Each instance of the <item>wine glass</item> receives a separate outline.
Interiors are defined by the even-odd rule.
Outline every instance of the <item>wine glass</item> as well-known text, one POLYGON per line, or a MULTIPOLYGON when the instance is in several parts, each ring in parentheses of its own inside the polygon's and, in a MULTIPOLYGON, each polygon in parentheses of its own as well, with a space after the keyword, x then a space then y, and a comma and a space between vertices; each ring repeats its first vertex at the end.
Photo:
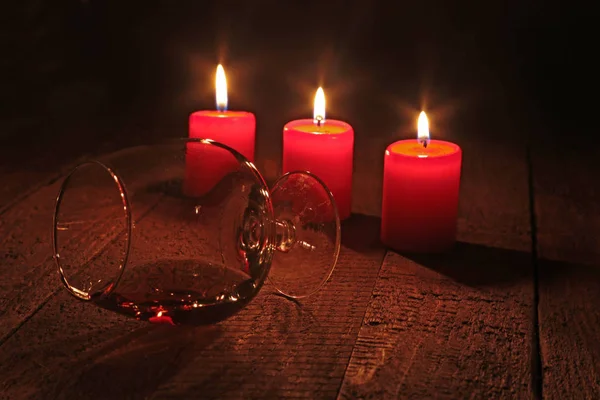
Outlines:
POLYGON ((277 180, 270 190, 256 167, 238 152, 223 144, 207 139, 177 139, 155 144, 128 148, 79 165, 64 179, 57 198, 53 223, 53 252, 62 282, 69 292, 78 299, 141 320, 160 323, 201 325, 219 322, 241 310, 253 299, 267 280, 284 296, 300 298, 318 291, 330 276, 337 261, 340 247, 340 222, 335 202, 331 193, 319 178, 305 171, 287 173, 277 180))

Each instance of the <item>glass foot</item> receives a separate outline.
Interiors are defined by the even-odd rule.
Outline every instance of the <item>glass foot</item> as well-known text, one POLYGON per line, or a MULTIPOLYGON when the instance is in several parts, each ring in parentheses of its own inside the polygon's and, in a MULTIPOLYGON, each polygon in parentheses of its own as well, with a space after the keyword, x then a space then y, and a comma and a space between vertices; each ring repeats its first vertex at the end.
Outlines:
POLYGON ((275 182, 271 191, 271 197, 276 227, 276 247, 268 279, 282 295, 293 298, 300 298, 308 296, 319 290, 331 275, 338 259, 341 237, 341 229, 338 211, 332 194, 322 181, 310 172, 291 172, 284 175, 275 182))

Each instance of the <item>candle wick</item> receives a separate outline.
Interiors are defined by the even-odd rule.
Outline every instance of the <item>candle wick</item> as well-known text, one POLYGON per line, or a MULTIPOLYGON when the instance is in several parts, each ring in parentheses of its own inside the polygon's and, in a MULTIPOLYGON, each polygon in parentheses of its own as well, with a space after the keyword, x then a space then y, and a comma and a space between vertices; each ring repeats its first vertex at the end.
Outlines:
POLYGON ((423 140, 423 141, 422 143, 424 148, 427 148, 428 144, 428 141, 427 140, 423 140))
POLYGON ((323 117, 319 115, 315 117, 315 122, 318 128, 320 128, 323 120, 323 117))

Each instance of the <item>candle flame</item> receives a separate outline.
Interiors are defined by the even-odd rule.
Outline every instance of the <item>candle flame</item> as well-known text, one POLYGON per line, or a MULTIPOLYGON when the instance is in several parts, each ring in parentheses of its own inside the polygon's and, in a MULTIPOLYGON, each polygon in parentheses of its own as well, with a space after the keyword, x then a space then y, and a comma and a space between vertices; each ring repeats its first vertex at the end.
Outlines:
POLYGON ((419 116, 418 121, 418 141, 426 147, 430 140, 429 124, 428 119, 424 111, 422 111, 419 116))
POLYGON ((227 83, 225 73, 223 68, 221 64, 218 64, 216 72, 216 103, 218 111, 226 111, 227 109, 228 98, 227 93, 227 83))
POLYGON ((323 89, 319 87, 316 93, 314 100, 314 123, 318 125, 325 122, 325 97, 323 89))

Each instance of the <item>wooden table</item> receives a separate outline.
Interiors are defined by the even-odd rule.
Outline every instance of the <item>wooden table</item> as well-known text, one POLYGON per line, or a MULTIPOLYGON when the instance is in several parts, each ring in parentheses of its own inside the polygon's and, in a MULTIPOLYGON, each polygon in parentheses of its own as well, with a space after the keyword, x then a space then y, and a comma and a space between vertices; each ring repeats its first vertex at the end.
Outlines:
MULTIPOLYGON (((49 237, 53 203, 60 181, 56 179, 68 164, 55 160, 39 172, 3 172, 4 191, 0 201, 0 255, 4 256, 0 273, 0 398, 236 398, 376 398, 598 398, 600 394, 600 311, 600 250, 600 219, 599 184, 590 179, 594 158, 583 158, 579 149, 558 150, 539 141, 533 147, 519 134, 493 139, 475 139, 455 134, 464 151, 459 220, 459 242, 452 253, 441 256, 405 256, 382 247, 378 237, 383 149, 390 139, 357 137, 353 216, 343 224, 343 245, 339 263, 327 286, 316 295, 296 304, 265 290, 241 313, 217 326, 190 329, 150 326, 74 300, 62 287, 50 256, 49 237)), ((278 151, 259 141, 259 168, 273 172, 277 167, 278 151)))

